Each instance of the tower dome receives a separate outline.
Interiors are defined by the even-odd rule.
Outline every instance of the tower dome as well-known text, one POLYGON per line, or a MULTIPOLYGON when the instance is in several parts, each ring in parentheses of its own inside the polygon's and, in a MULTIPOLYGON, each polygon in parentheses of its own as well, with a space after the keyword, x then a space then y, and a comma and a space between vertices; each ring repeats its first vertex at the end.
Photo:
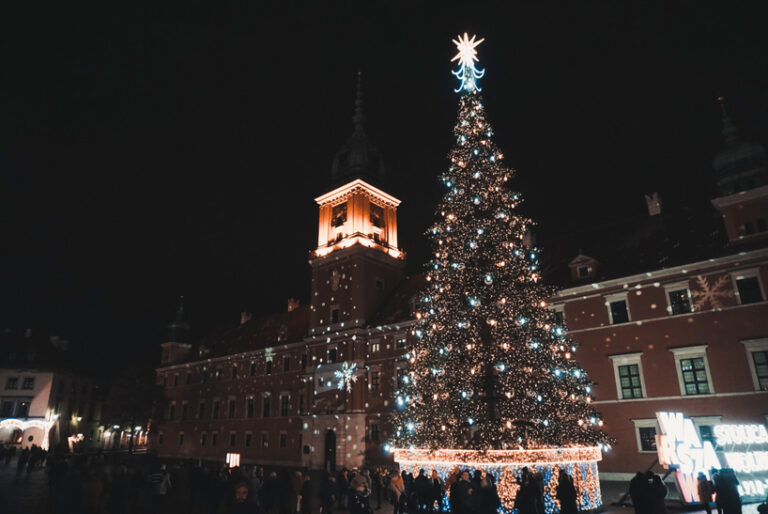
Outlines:
POLYGON ((359 178, 381 186, 385 177, 385 171, 382 157, 379 151, 370 140, 364 129, 365 116, 363 112, 362 83, 361 73, 358 71, 357 88, 353 121, 354 129, 351 135, 334 157, 332 165, 332 185, 336 186, 354 179, 359 178))
POLYGON ((719 195, 726 196, 768 184, 768 168, 766 164, 766 154, 765 149, 762 145, 741 140, 724 103, 724 98, 720 96, 719 100, 722 112, 724 145, 721 151, 717 153, 713 160, 713 166, 715 173, 719 195))

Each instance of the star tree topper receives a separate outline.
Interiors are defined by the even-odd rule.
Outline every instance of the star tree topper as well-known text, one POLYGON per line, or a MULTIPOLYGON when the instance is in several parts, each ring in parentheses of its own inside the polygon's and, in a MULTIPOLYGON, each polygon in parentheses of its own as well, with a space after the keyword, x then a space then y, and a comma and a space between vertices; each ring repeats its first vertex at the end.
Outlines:
POLYGON ((476 41, 476 34, 470 38, 465 31, 464 36, 459 35, 457 40, 452 40, 457 47, 458 53, 450 60, 453 62, 458 60, 459 68, 452 72, 462 83, 455 92, 463 90, 470 91, 480 91, 481 89, 477 86, 476 81, 484 76, 485 70, 476 68, 475 61, 478 61, 476 47, 485 40, 482 38, 476 41))
POLYGON ((348 392, 351 392, 352 384, 356 382, 358 377, 356 376, 357 364, 355 363, 349 365, 346 361, 342 365, 341 369, 334 372, 334 376, 338 379, 337 389, 342 391, 345 387, 348 392))

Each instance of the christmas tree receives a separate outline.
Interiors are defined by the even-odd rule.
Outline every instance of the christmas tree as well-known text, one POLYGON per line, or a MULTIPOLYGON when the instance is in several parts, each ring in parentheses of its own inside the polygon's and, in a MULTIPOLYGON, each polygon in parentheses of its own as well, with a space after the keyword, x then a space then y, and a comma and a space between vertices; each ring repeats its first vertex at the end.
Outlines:
POLYGON ((542 284, 538 249, 530 244, 528 234, 533 222, 518 212, 523 197, 509 188, 514 171, 505 165, 501 150, 492 141, 493 132, 487 118, 477 82, 485 73, 476 67, 478 40, 465 34, 456 41, 458 69, 453 72, 460 81, 458 119, 454 128, 456 145, 449 153, 450 166, 441 178, 446 192, 436 208, 436 221, 428 231, 434 253, 426 274, 427 286, 420 296, 415 333, 417 340, 408 353, 409 371, 398 383, 394 424, 396 448, 485 450, 534 449, 600 446, 609 439, 599 428, 603 421, 591 405, 591 382, 575 360, 576 347, 545 301, 554 291, 542 284))

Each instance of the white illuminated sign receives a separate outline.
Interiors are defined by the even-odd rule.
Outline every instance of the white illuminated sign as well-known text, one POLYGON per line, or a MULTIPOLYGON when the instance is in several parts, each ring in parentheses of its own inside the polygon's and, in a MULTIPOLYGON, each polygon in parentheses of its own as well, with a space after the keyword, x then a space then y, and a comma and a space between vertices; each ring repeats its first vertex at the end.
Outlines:
POLYGON ((659 461, 664 467, 676 470, 676 480, 681 496, 686 503, 699 503, 696 476, 701 472, 708 477, 711 469, 731 468, 739 474, 739 492, 743 499, 761 501, 768 491, 768 476, 754 476, 768 473, 768 432, 764 425, 752 424, 725 424, 713 426, 713 432, 717 447, 724 458, 725 466, 722 465, 713 445, 710 441, 702 441, 692 420, 677 412, 656 412, 661 432, 656 438, 659 461))

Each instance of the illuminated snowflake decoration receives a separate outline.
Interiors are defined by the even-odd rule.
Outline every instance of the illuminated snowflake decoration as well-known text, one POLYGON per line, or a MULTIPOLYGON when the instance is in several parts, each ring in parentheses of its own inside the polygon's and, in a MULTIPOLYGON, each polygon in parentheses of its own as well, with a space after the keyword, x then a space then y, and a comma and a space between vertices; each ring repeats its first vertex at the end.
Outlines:
POLYGON ((695 305, 695 310, 701 311, 705 309, 708 305, 710 309, 718 309, 723 307, 723 300, 727 298, 732 298, 734 295, 733 287, 727 275, 723 275, 713 282, 711 282, 700 275, 696 281, 697 288, 691 291, 695 305))
POLYGON ((340 370, 335 371, 334 375, 337 379, 337 389, 340 390, 346 389, 350 393, 352 389, 352 384, 357 381, 356 371, 358 366, 355 362, 351 365, 344 361, 340 370))
POLYGON ((457 48, 458 52, 451 60, 450 62, 459 61, 459 65, 458 69, 452 72, 461 82, 460 86, 454 92, 459 92, 463 90, 468 91, 482 91, 477 85, 476 81, 484 76, 486 70, 475 67, 475 62, 478 61, 476 47, 485 40, 483 38, 476 40, 475 34, 470 38, 466 32, 462 35, 458 36, 458 39, 453 41, 457 48))

